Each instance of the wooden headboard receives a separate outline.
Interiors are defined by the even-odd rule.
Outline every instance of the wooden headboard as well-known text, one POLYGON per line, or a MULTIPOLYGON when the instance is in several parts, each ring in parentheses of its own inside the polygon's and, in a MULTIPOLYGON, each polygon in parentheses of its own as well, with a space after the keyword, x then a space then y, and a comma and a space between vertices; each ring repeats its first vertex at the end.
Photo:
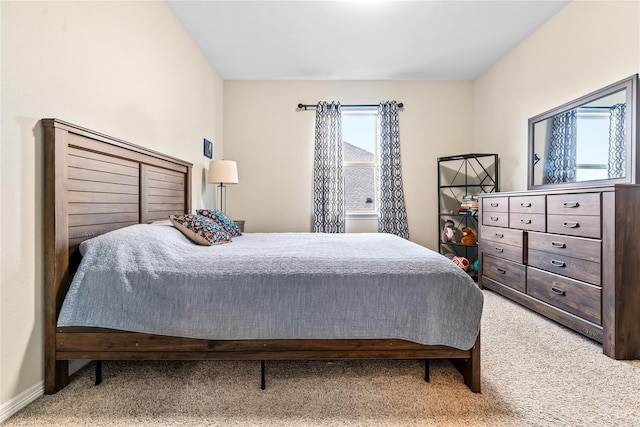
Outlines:
POLYGON ((172 214, 189 212, 191 208, 191 184, 192 164, 56 119, 43 119, 44 141, 44 215, 46 334, 53 334, 59 310, 80 257, 77 248, 82 241, 125 226, 165 219, 172 214))
MULTIPOLYGON (((45 198, 57 197, 55 207, 57 214, 61 208, 65 211, 70 246, 76 246, 84 240, 131 224, 144 223, 166 218, 171 214, 188 212, 190 208, 190 194, 191 164, 144 148, 55 119, 43 119, 45 152, 45 198)), ((48 215, 54 213, 44 200, 48 215)))

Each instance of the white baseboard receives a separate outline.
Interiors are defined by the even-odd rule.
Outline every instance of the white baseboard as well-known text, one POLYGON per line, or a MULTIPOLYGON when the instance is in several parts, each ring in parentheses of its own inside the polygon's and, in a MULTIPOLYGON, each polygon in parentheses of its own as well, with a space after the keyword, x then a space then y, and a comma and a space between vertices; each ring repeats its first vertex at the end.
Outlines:
MULTIPOLYGON (((9 401, 0 406, 0 424, 5 421, 32 402, 44 394, 44 382, 36 384, 9 401)), ((69 375, 71 375, 78 371, 91 362, 93 360, 73 360, 69 362, 69 375)))
POLYGON ((32 402, 44 394, 44 381, 34 385, 23 392, 19 395, 0 406, 0 423, 2 423, 32 402))

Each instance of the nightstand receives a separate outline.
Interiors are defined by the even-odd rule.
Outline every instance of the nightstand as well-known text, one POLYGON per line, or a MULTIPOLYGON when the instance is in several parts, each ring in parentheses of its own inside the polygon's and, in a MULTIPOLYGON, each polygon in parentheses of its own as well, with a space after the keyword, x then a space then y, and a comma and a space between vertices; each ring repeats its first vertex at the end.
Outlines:
POLYGON ((244 230, 245 220, 233 220, 238 227, 241 233, 244 233, 244 230))

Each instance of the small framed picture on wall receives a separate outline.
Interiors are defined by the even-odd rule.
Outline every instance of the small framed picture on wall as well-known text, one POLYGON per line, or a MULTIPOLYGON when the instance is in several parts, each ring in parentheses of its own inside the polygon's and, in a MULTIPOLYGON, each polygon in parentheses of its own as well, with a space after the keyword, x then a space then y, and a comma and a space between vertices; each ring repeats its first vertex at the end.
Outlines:
POLYGON ((212 159, 213 155, 213 147, 212 142, 208 140, 205 137, 204 142, 204 156, 209 157, 207 158, 212 159))

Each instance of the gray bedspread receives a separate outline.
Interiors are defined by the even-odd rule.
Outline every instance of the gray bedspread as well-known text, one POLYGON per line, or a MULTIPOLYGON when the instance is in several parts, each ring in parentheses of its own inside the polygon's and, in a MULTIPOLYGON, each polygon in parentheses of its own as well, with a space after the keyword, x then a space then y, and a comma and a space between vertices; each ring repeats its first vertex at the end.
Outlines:
POLYGON ((193 244, 171 225, 135 225, 111 232, 83 242, 80 248, 83 258, 65 299, 58 321, 58 326, 91 326, 164 335, 211 339, 378 338, 396 338, 432 345, 445 345, 464 350, 472 347, 478 334, 484 297, 476 284, 458 267, 442 255, 396 236, 385 234, 249 233, 234 238, 232 243, 206 247, 193 244))

